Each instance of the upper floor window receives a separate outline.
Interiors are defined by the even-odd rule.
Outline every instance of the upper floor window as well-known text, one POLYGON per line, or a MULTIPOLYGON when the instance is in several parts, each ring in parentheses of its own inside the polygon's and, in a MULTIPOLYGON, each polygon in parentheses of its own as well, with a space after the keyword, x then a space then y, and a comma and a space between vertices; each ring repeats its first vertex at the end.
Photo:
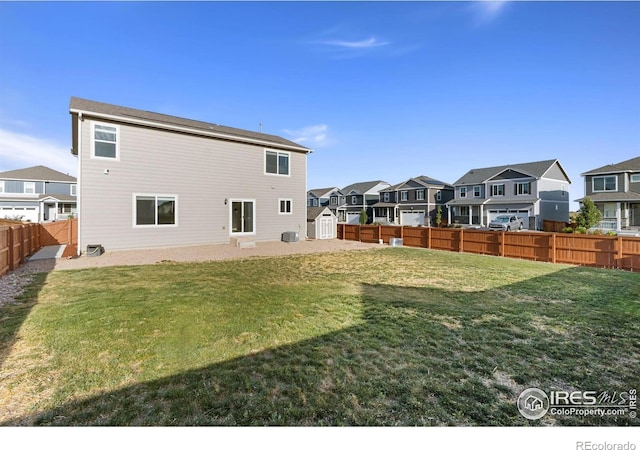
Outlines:
POLYGON ((442 191, 440 190, 439 189, 436 193, 436 199, 437 201, 441 201, 442 199, 442 191))
POLYGON ((408 191, 401 191, 401 201, 407 201, 408 199, 408 191))
POLYGON ((70 186, 70 195, 73 196, 77 196, 77 185, 74 184, 70 186))
POLYGON ((473 190, 473 194, 474 198, 478 198, 481 197, 481 186, 474 186, 473 190))
POLYGON ((491 195, 494 196, 502 196, 506 193, 504 191, 505 185, 503 184, 496 184, 491 186, 491 195))
POLYGON ((531 183, 529 182, 523 182, 519 183, 515 183, 515 195, 528 195, 532 192, 530 192, 530 187, 531 183))
POLYGON ((98 158, 119 159, 119 127, 116 125, 96 123, 93 123, 92 141, 93 157, 98 158))
POLYGON ((592 189, 594 192, 611 191, 617 191, 617 176, 601 176, 597 177, 592 177, 592 189))
POLYGON ((390 200, 390 193, 388 192, 384 192, 383 195, 383 201, 385 202, 389 202, 390 200))
POLYGON ((357 204, 358 202, 357 196, 356 195, 352 195, 354 196, 351 196, 351 204, 357 204))
POLYGON ((630 177, 630 182, 634 183, 639 182, 640 182, 640 174, 632 174, 630 177))
POLYGON ((416 200, 424 200, 425 196, 425 192, 422 188, 421 190, 416 191, 416 200))
POLYGON ((337 205, 337 203, 338 197, 336 196, 332 196, 330 199, 331 206, 332 205, 337 205))
POLYGON ((24 185, 24 193, 27 194, 35 194, 35 183, 33 182, 25 182, 24 185))
POLYGON ((561 187, 561 196, 563 196, 564 198, 566 191, 566 185, 562 184, 561 187))
POLYGON ((460 187, 459 194, 460 192, 460 198, 466 198, 467 194, 467 188, 465 187, 460 187))
POLYGON ((269 174, 284 175, 289 176, 289 165, 290 157, 289 153, 284 152, 268 151, 268 149, 265 153, 265 172, 269 174))

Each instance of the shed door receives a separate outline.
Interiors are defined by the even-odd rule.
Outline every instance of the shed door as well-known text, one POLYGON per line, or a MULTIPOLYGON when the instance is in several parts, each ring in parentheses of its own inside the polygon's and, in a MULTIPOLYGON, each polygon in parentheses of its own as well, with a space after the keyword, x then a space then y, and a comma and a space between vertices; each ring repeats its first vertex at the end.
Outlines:
POLYGON ((334 232, 334 228, 335 230, 333 219, 330 217, 321 217, 319 220, 319 228, 320 228, 319 232, 318 239, 331 239, 335 238, 334 232))

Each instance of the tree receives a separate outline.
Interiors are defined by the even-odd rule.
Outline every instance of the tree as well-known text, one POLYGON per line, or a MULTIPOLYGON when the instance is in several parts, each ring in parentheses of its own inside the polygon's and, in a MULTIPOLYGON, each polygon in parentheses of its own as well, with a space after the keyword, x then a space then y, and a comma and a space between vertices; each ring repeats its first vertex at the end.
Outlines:
POLYGON ((438 205, 436 209, 435 222, 437 227, 440 227, 440 225, 442 221, 442 209, 440 205, 438 205))
POLYGON ((578 227, 583 227, 588 230, 597 224, 602 220, 602 213, 598 209, 593 201, 589 197, 585 197, 583 201, 576 217, 576 223, 578 227))
POLYGON ((365 209, 362 209, 360 213, 359 220, 360 225, 364 225, 367 223, 368 217, 367 213, 365 209))

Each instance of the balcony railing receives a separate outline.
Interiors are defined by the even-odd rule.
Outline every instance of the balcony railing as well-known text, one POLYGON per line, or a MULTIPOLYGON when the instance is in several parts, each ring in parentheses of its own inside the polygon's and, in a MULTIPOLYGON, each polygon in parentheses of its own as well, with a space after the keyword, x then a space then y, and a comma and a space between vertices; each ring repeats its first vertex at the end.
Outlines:
POLYGON ((598 229, 606 231, 616 231, 617 227, 617 218, 608 218, 601 220, 598 224, 593 227, 594 229, 598 229))

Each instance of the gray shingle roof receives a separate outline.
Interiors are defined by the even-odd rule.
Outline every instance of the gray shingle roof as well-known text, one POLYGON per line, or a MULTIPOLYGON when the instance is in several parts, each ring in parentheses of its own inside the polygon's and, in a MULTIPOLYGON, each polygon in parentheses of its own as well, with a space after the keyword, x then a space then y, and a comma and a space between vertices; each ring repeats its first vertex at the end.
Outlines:
POLYGON ((317 197, 319 198, 324 197, 330 195, 332 191, 338 189, 337 187, 331 187, 329 188, 323 188, 313 189, 308 191, 308 194, 312 194, 317 197))
POLYGON ((553 159, 554 160, 549 160, 526 163, 513 164, 484 168, 478 168, 470 170, 453 184, 458 185, 480 184, 498 174, 508 169, 512 169, 514 170, 536 178, 542 177, 549 169, 552 165, 558 162, 557 160, 553 159))
POLYGON ((397 190, 404 185, 412 181, 421 186, 426 187, 441 186, 453 188, 454 187, 449 184, 441 181, 424 175, 420 175, 420 176, 406 180, 402 182, 385 189, 381 191, 393 191, 397 190))
POLYGON ((329 209, 328 207, 324 206, 320 207, 307 207, 307 221, 312 221, 314 220, 322 213, 327 209, 329 209))
POLYGON ((606 165, 589 171, 582 174, 582 176, 594 174, 604 173, 627 172, 640 172, 640 157, 636 157, 619 163, 606 165))
POLYGON ((44 166, 40 165, 39 166, 29 167, 29 168, 0 172, 0 178, 7 179, 37 181, 49 181, 70 182, 74 183, 78 180, 74 177, 44 166))
POLYGON ((347 186, 341 190, 345 195, 349 195, 353 191, 359 194, 363 194, 371 189, 377 185, 381 183, 387 183, 380 180, 374 180, 376 181, 371 181, 355 183, 347 186))
MULTIPOLYGON (((629 191, 625 192, 615 192, 595 193, 589 196, 592 201, 596 202, 629 202, 627 201, 636 202, 640 202, 640 194, 634 192, 629 191)), ((575 200, 575 201, 579 202, 583 201, 585 197, 575 200)))
POLYGON ((214 133, 224 135, 231 139, 235 138, 240 140, 245 139, 255 140, 272 144, 278 146, 292 147, 301 151, 310 152, 310 149, 291 141, 278 136, 229 127, 211 123, 177 117, 169 115, 141 110, 94 101, 71 96, 70 105, 70 111, 77 111, 90 112, 118 117, 125 121, 128 119, 137 119, 164 125, 181 127, 203 132, 214 133))

